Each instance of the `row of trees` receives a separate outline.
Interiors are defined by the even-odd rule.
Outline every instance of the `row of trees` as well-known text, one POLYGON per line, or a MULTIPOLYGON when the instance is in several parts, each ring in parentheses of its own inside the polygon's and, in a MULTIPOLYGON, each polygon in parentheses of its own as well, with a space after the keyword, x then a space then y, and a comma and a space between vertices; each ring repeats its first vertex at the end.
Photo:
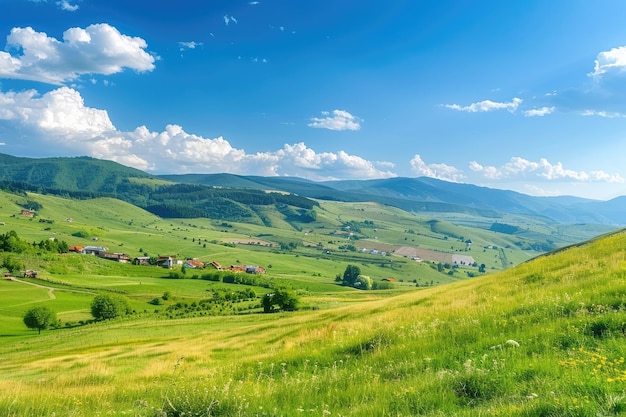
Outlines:
POLYGON ((43 251, 57 253, 66 253, 69 249, 67 242, 56 239, 41 240, 40 242, 34 242, 30 243, 25 240, 20 238, 14 230, 8 232, 0 235, 0 252, 22 253, 30 251, 43 251))
MULTIPOLYGON (((91 304, 91 313, 95 320, 105 320, 112 319, 132 313, 132 309, 127 299, 121 296, 111 295, 98 295, 93 300, 91 304)), ((56 313, 46 306, 38 306, 28 310, 23 317, 24 324, 29 328, 38 330, 39 334, 44 330, 59 325, 56 313)))
MULTIPOLYGON (((91 313, 95 320, 102 321, 124 316, 132 313, 133 311, 128 301, 125 297, 117 295, 96 295, 91 304, 91 313)), ((265 313, 273 312, 279 309, 283 311, 293 311, 298 309, 300 304, 298 295, 291 289, 281 287, 265 295, 262 300, 263 309, 265 313)), ((23 317, 23 322, 28 328, 37 329, 39 333, 43 330, 60 325, 55 312, 45 306, 30 308, 23 317)), ((215 292, 212 300, 203 300, 203 302, 230 302, 240 300, 257 298, 255 292, 251 289, 236 292, 230 292, 223 289, 215 292)), ((177 303, 172 309, 179 309, 187 306, 183 303, 177 303)), ((162 297, 165 301, 171 297, 167 291, 162 297)))

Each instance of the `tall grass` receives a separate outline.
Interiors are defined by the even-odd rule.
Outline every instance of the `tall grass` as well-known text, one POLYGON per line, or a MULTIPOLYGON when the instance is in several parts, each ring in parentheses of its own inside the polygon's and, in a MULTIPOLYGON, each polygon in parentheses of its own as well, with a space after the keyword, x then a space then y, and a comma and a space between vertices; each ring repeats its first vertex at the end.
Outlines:
POLYGON ((250 416, 401 416, 484 416, 488 415, 553 416, 605 416, 625 414, 626 348, 626 235, 622 233, 553 255, 542 257, 505 272, 477 279, 328 310, 284 314, 154 321, 146 319, 99 323, 75 330, 57 330, 14 346, 1 346, 0 414, 11 416, 25 415, 250 416))

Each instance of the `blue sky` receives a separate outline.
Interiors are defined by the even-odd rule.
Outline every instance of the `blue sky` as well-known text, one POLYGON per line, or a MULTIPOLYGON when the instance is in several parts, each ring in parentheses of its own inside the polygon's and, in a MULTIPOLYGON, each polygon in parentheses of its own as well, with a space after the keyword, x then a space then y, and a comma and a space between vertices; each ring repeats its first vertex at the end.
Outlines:
POLYGON ((606 200, 626 193, 626 4, 622 1, 535 0, 517 1, 443 1, 293 0, 226 1, 0 0, 0 153, 31 157, 87 155, 112 160, 153 173, 219 173, 294 176, 317 180, 431 176, 446 180, 514 190, 533 195, 574 195, 606 200))

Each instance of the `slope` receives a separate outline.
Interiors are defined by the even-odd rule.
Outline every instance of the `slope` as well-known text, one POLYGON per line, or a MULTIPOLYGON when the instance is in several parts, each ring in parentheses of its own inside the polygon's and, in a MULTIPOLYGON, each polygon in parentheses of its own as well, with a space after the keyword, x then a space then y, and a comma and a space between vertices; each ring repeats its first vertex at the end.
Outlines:
POLYGON ((11 341, 0 346, 0 387, 5 395, 0 400, 0 412, 6 416, 27 415, 121 413, 143 416, 209 415, 213 416, 346 415, 356 416, 439 415, 473 416, 484 415, 551 416, 623 415, 626 405, 622 387, 626 379, 626 347, 624 329, 626 318, 626 234, 622 232, 553 254, 546 255, 510 270, 477 279, 391 297, 364 300, 345 307, 288 314, 155 321, 148 318, 95 324, 78 330, 61 330, 12 345, 11 341))

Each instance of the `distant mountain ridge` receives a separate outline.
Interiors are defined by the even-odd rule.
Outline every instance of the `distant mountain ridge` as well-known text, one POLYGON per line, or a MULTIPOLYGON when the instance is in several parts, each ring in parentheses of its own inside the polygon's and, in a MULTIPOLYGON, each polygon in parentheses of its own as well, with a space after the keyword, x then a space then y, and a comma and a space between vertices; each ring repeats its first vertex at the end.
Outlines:
POLYGON ((626 196, 607 201, 600 201, 571 196, 537 197, 508 190, 502 190, 468 184, 454 183, 427 177, 411 178, 401 177, 386 179, 362 180, 345 180, 317 182, 291 177, 270 177, 242 176, 231 174, 187 174, 185 175, 160 175, 161 178, 173 181, 214 186, 229 187, 235 184, 249 188, 287 191, 312 198, 326 199, 340 201, 371 201, 394 206, 410 211, 444 211, 483 215, 487 217, 498 217, 498 213, 506 213, 546 217, 560 223, 592 223, 618 225, 626 225, 626 196))
MULTIPOLYGON (((348 180, 317 182, 295 177, 277 177, 245 176, 225 173, 215 174, 154 175, 110 161, 86 157, 26 158, 0 154, 0 182, 8 186, 19 186, 40 187, 42 191, 69 192, 87 197, 91 194, 116 196, 137 205, 144 207, 157 204, 173 204, 178 202, 170 199, 166 201, 154 193, 155 183, 172 185, 176 183, 243 190, 271 190, 296 194, 302 197, 326 200, 352 202, 375 202, 415 212, 421 211, 463 213, 496 218, 505 213, 546 217, 557 223, 591 223, 613 225, 626 225, 626 195, 607 201, 600 201, 570 196, 550 197, 535 197, 512 191, 495 189, 468 184, 454 183, 426 177, 412 178, 403 177, 371 180, 348 180)), ((215 198, 215 193, 204 192, 206 198, 215 198)), ((249 195, 236 203, 243 204, 249 200, 249 195)), ((232 200, 233 192, 224 198, 232 200)), ((180 196, 181 188, 174 192, 180 196)))

